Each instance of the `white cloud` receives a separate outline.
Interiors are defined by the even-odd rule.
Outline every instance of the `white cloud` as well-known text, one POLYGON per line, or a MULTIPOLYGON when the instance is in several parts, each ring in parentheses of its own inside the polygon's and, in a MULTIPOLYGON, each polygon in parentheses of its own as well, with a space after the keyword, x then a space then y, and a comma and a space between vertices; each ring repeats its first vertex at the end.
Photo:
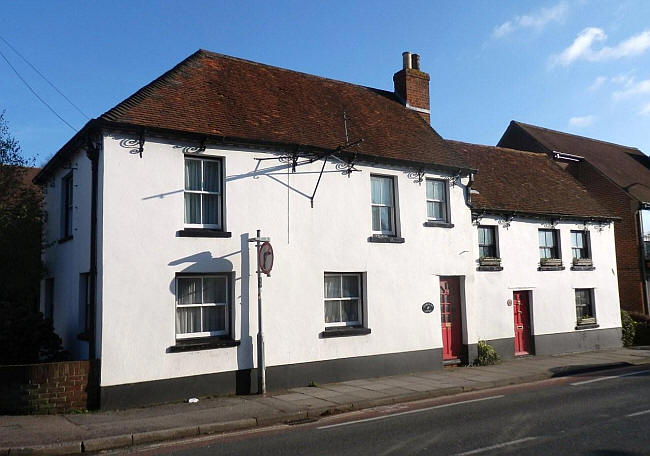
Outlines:
POLYGON ((551 61, 555 64, 566 66, 577 60, 584 60, 593 62, 619 59, 625 57, 640 55, 650 49, 650 30, 646 30, 625 40, 614 46, 605 46, 599 49, 594 49, 593 46, 596 42, 606 40, 607 36, 602 29, 595 27, 588 27, 579 33, 573 43, 558 55, 552 56, 551 61))
POLYGON ((650 115, 650 103, 646 103, 639 112, 640 115, 650 115))
POLYGON ((612 95, 613 100, 619 100, 635 96, 650 94, 650 79, 648 79, 636 82, 632 79, 629 83, 627 83, 624 90, 615 91, 612 95))
POLYGON ((626 86, 630 86, 634 81, 635 80, 634 76, 630 76, 629 74, 620 74, 611 78, 611 82, 622 85, 626 86))
POLYGON ((581 116, 571 117, 568 122, 569 126, 573 127, 577 127, 580 128, 589 126, 595 121, 596 117, 593 115, 589 115, 585 116, 581 116))
POLYGON ((597 90, 598 89, 606 82, 607 82, 608 78, 604 76, 598 76, 590 86, 589 86, 588 90, 593 91, 597 90))
POLYGON ((543 29, 549 22, 562 22, 566 17, 568 13, 568 5, 566 1, 562 1, 551 8, 543 8, 534 12, 521 16, 517 16, 512 19, 505 22, 494 29, 492 36, 495 38, 501 38, 519 29, 528 28, 539 30, 543 29))

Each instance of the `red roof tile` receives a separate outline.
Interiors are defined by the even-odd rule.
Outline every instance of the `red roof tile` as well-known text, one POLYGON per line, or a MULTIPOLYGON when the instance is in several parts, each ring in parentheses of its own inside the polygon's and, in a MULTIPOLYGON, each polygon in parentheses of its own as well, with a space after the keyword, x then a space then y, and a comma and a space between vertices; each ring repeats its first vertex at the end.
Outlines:
MULTIPOLYGON (((548 129, 520 122, 512 121, 510 125, 499 142, 498 146, 514 146, 514 139, 508 138, 512 128, 519 128, 536 140, 548 152, 559 152, 582 156, 623 189, 642 202, 650 202, 650 159, 638 149, 548 129)), ((518 142, 516 147, 526 147, 518 142)))
POLYGON ((473 187, 480 193, 472 195, 472 207, 481 210, 510 211, 530 214, 609 218, 613 216, 596 201, 578 181, 545 154, 452 141, 446 141, 473 167, 478 169, 473 187))
POLYGON ((467 168, 465 162, 445 144, 444 140, 415 112, 404 107, 395 97, 393 93, 279 68, 200 50, 101 116, 102 120, 209 135, 224 136, 247 140, 304 145, 324 149, 334 149, 347 143, 344 122, 345 112, 350 142, 362 138, 362 143, 349 150, 361 154, 399 160, 408 160, 457 168, 467 168))

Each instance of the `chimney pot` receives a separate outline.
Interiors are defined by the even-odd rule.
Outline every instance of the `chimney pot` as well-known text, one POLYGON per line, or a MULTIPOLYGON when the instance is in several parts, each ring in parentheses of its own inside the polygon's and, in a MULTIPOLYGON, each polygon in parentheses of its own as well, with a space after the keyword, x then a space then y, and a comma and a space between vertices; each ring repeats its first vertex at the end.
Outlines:
POLYGON ((416 70, 420 71, 420 58, 419 54, 412 54, 411 61, 412 59, 412 68, 416 70))
POLYGON ((412 65, 411 52, 406 51, 402 53, 403 59, 403 69, 411 69, 412 65))

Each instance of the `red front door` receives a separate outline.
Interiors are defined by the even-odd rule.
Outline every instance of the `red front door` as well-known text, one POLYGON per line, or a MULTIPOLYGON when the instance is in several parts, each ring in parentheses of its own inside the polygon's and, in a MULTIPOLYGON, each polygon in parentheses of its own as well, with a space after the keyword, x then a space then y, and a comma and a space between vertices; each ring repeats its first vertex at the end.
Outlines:
POLYGON ((514 346, 515 355, 523 355, 530 354, 531 350, 531 337, 530 320, 529 297, 528 291, 514 291, 513 296, 514 326, 515 338, 515 348, 514 346))
POLYGON ((462 332, 460 299, 459 278, 455 277, 440 277, 440 292, 441 314, 441 320, 443 347, 443 360, 451 360, 460 358, 462 345, 462 332))

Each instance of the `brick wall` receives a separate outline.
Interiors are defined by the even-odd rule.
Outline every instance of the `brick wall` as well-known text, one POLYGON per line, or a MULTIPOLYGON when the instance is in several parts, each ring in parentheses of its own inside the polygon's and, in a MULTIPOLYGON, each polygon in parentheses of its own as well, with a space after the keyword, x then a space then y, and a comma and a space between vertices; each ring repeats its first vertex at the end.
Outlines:
MULTIPOLYGON (((430 78, 428 74, 421 71, 408 68, 410 69, 403 69, 394 74, 393 78, 395 91, 407 104, 413 107, 430 110, 429 87, 430 78)), ((419 113, 428 123, 431 119, 428 113, 419 113)))
POLYGON ((6 366, 0 366, 0 414, 40 414, 63 413, 78 409, 89 409, 97 407, 98 363, 89 361, 64 362, 6 366))
POLYGON ((566 169, 586 186, 590 193, 595 196, 600 204, 622 220, 614 222, 615 232, 615 242, 620 300, 621 308, 625 310, 644 313, 644 306, 639 235, 636 214, 638 203, 619 187, 606 177, 590 163, 583 161, 571 165, 566 169))

